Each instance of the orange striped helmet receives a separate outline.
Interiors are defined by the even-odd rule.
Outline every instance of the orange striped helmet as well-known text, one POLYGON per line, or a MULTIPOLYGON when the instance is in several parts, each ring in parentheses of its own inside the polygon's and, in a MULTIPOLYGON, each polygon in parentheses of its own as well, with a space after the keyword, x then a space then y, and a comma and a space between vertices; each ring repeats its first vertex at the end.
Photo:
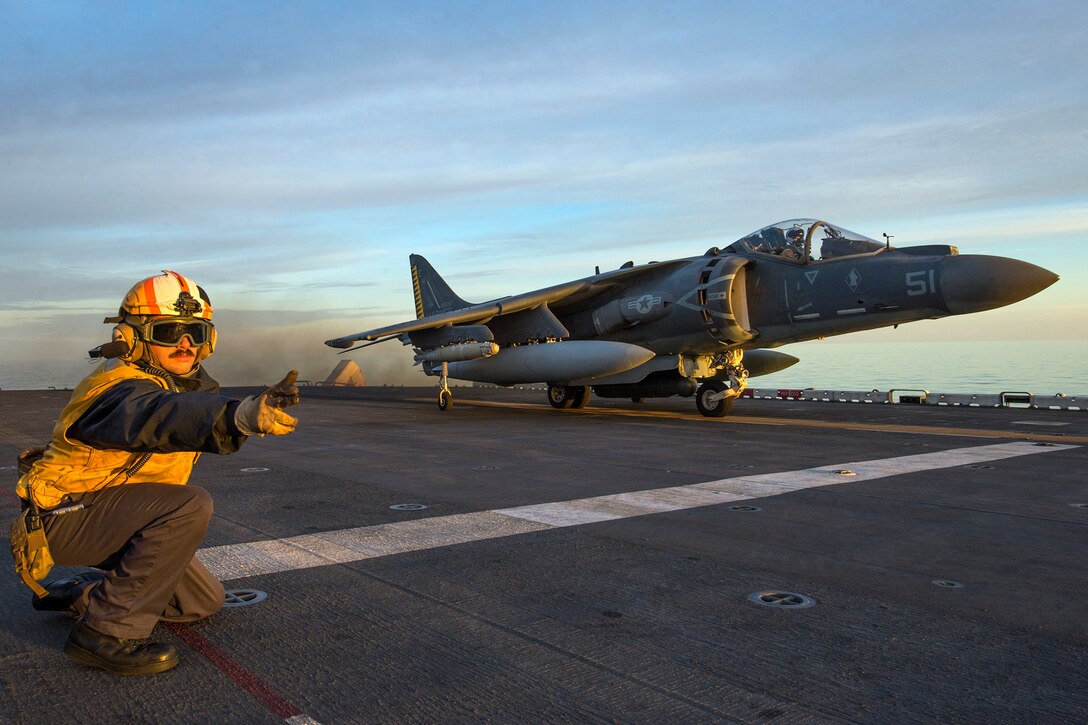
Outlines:
POLYGON ((174 271, 164 270, 163 274, 147 278, 139 282, 130 289, 123 300, 120 311, 122 315, 128 314, 140 317, 155 316, 176 316, 197 318, 211 321, 213 310, 206 292, 191 279, 174 271))
POLYGON ((150 317, 174 316, 207 321, 209 330, 207 342, 197 346, 196 359, 197 364, 214 352, 217 339, 216 331, 211 322, 213 310, 206 292, 191 279, 170 270, 164 270, 162 275, 147 278, 134 285, 127 293, 116 317, 106 317, 104 323, 118 323, 113 330, 112 342, 125 342, 121 354, 103 355, 107 357, 119 357, 126 362, 147 363, 151 358, 145 338, 150 317))

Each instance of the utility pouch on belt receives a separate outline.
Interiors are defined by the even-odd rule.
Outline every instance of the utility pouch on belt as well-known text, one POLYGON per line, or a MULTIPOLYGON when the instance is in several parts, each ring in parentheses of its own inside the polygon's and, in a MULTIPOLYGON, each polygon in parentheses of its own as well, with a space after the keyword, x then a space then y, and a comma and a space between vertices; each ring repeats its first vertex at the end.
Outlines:
MULTIPOLYGON (((47 576, 54 563, 48 548, 41 515, 30 491, 26 509, 19 514, 11 524, 10 535, 11 551, 16 572, 27 586, 40 598, 45 597, 48 592, 37 582, 47 576)), ((26 450, 18 458, 18 468, 20 476, 26 473, 37 459, 41 458, 44 453, 42 448, 26 450)))

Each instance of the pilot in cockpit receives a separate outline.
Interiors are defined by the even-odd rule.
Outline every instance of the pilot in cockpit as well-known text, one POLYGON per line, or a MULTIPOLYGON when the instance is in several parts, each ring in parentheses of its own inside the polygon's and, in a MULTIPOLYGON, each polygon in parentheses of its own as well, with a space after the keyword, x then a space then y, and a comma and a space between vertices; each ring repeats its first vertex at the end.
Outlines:
POLYGON ((798 227, 793 227, 786 231, 786 245, 780 252, 781 256, 791 259, 798 260, 802 258, 804 251, 804 233, 802 229, 798 227))

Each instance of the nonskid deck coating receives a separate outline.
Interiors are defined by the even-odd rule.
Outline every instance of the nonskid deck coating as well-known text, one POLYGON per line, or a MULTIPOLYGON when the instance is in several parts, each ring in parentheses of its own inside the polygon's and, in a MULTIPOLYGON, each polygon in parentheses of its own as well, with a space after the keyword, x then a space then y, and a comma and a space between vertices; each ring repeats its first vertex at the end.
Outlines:
MULTIPOLYGON (((626 502, 646 491, 683 490, 711 481, 775 476, 853 461, 876 461, 987 446, 1058 443, 1056 450, 848 482, 744 501, 760 511, 734 510, 722 503, 449 544, 364 559, 230 580, 229 585, 267 591, 263 604, 223 612, 184 631, 160 629, 155 634, 180 646, 182 665, 152 680, 117 678, 71 664, 59 650, 71 621, 32 611, 13 573, 2 581, 11 609, 0 639, 0 674, 8 697, 0 702, 0 721, 45 722, 58 705, 75 722, 129 721, 336 722, 598 721, 643 722, 891 721, 1078 718, 1086 710, 1088 514, 1084 448, 1088 415, 1057 411, 956 409, 740 400, 725 422, 699 418, 690 400, 596 401, 584 411, 554 411, 539 392, 457 389, 454 410, 438 413, 432 389, 307 389, 297 410, 302 422, 292 437, 254 440, 232 457, 203 456, 191 481, 212 491, 217 506, 205 550, 377 527, 395 527, 498 511, 607 497, 626 502), (750 603, 749 593, 768 590, 795 591, 817 599, 812 609, 780 612, 750 603), (425 511, 391 511, 397 503, 426 503, 425 511), (934 580, 963 582, 958 590, 936 586, 934 580)), ((0 391, 0 457, 45 441, 67 392, 0 391)), ((4 490, 13 490, 15 472, 3 469, 4 490)), ((0 502, 13 515, 14 499, 5 495, 0 502)))

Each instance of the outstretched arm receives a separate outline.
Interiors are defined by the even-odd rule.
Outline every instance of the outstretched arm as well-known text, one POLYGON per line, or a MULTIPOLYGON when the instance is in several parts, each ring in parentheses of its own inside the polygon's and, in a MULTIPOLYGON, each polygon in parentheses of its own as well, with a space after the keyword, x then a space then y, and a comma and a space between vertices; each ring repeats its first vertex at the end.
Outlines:
POLYGON ((241 402, 210 392, 190 392, 172 393, 148 380, 124 380, 106 390, 68 430, 67 435, 95 448, 157 453, 169 453, 182 451, 228 453, 235 452, 246 438, 235 422, 235 412, 241 402))

